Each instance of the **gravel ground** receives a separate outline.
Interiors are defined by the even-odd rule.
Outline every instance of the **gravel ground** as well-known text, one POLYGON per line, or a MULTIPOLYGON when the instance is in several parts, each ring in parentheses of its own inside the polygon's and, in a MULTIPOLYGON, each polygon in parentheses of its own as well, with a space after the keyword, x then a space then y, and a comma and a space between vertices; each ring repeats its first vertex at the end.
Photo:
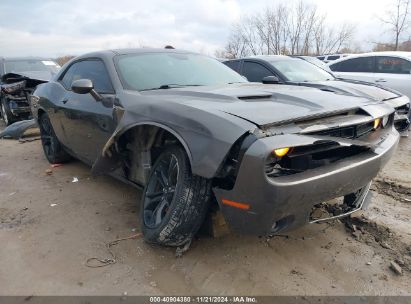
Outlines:
MULTIPOLYGON (((123 295, 185 294, 230 295, 246 294, 251 295, 411 295, 411 152, 411 138, 402 138, 395 156, 377 178, 372 189, 374 196, 370 209, 349 219, 328 224, 309 225, 294 232, 268 239, 230 234, 220 238, 202 237, 194 241, 189 251, 179 258, 175 256, 175 249, 148 245, 140 238, 124 240, 110 247, 117 263, 99 268, 89 268, 84 264, 91 256, 103 259, 112 257, 105 244, 113 240, 134 235, 139 232, 139 204, 141 192, 110 177, 92 177, 88 167, 77 161, 52 169, 43 155, 40 141, 21 143, 14 140, 0 140, 0 295, 123 295), (79 181, 72 183, 74 177, 79 181)), ((0 121, 0 129, 4 128, 0 121)))

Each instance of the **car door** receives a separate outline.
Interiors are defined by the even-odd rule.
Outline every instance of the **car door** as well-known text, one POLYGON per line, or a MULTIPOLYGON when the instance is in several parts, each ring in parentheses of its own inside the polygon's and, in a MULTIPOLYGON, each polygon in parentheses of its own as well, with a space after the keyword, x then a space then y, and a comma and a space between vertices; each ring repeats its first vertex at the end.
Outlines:
POLYGON ((330 69, 332 70, 335 77, 364 81, 369 82, 374 82, 375 58, 374 56, 368 56, 366 57, 362 57, 352 58, 335 63, 330 65, 330 69))
POLYGON ((248 81, 253 82, 262 82, 262 79, 267 76, 275 76, 275 74, 262 64, 255 62, 246 60, 243 62, 241 74, 246 77, 248 81))
POLYGON ((381 85, 398 91, 411 98, 411 61, 402 58, 390 56, 377 56, 376 59, 375 82, 381 85))
POLYGON ((80 158, 85 161, 91 163, 96 159, 105 144, 115 129, 115 124, 113 118, 113 106, 108 106, 96 101, 91 94, 77 94, 71 90, 71 85, 75 80, 82 79, 89 79, 93 82, 95 90, 105 98, 114 98, 115 93, 107 70, 103 61, 99 59, 92 58, 74 62, 62 77, 61 82, 66 89, 66 93, 63 99, 60 103, 61 119, 61 124, 70 149, 80 158))

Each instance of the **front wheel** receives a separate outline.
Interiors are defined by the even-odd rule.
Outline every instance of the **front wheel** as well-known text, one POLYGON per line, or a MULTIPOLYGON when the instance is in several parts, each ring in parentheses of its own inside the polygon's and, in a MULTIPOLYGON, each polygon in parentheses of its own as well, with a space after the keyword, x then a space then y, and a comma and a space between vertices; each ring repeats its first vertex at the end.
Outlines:
POLYGON ((206 214, 208 210, 211 185, 209 180, 192 174, 189 161, 184 149, 179 146, 169 146, 160 155, 155 162, 153 166, 146 186, 143 193, 141 216, 142 226, 142 230, 144 237, 147 242, 170 246, 177 246, 184 245, 192 239, 199 229, 204 220, 206 214))
POLYGON ((2 98, 1 103, 1 108, 0 106, 1 111, 1 115, 5 124, 7 126, 11 124, 16 121, 17 121, 11 111, 8 104, 8 100, 6 98, 2 98))

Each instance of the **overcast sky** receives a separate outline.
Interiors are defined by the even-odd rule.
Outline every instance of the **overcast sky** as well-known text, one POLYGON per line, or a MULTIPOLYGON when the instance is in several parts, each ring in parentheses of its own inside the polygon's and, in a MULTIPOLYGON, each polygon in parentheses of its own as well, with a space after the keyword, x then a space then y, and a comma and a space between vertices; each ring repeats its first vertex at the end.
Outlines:
MULTIPOLYGON (((0 56, 42 56, 55 57, 68 54, 77 55, 86 52, 100 49, 147 46, 160 47, 170 44, 178 48, 201 52, 213 55, 215 50, 223 47, 229 34, 231 25, 244 15, 259 11, 282 0, 133 0, 18 0, 0 0, 0 56)), ((370 41, 380 40, 384 31, 376 16, 384 14, 392 0, 309 0, 307 2, 316 4, 321 11, 327 14, 329 22, 336 24, 343 22, 349 22, 357 25, 355 43, 370 48, 370 41)))

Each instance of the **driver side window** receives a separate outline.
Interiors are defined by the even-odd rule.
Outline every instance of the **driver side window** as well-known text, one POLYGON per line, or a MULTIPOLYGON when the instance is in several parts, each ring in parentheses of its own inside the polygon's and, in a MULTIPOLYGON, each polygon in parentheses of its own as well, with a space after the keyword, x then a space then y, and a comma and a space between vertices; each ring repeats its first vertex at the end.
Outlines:
POLYGON ((93 82, 95 90, 99 93, 106 94, 115 93, 112 85, 107 71, 104 64, 101 60, 82 60, 71 65, 60 80, 62 84, 67 90, 71 90, 71 86, 73 81, 81 79, 89 79, 93 82))

